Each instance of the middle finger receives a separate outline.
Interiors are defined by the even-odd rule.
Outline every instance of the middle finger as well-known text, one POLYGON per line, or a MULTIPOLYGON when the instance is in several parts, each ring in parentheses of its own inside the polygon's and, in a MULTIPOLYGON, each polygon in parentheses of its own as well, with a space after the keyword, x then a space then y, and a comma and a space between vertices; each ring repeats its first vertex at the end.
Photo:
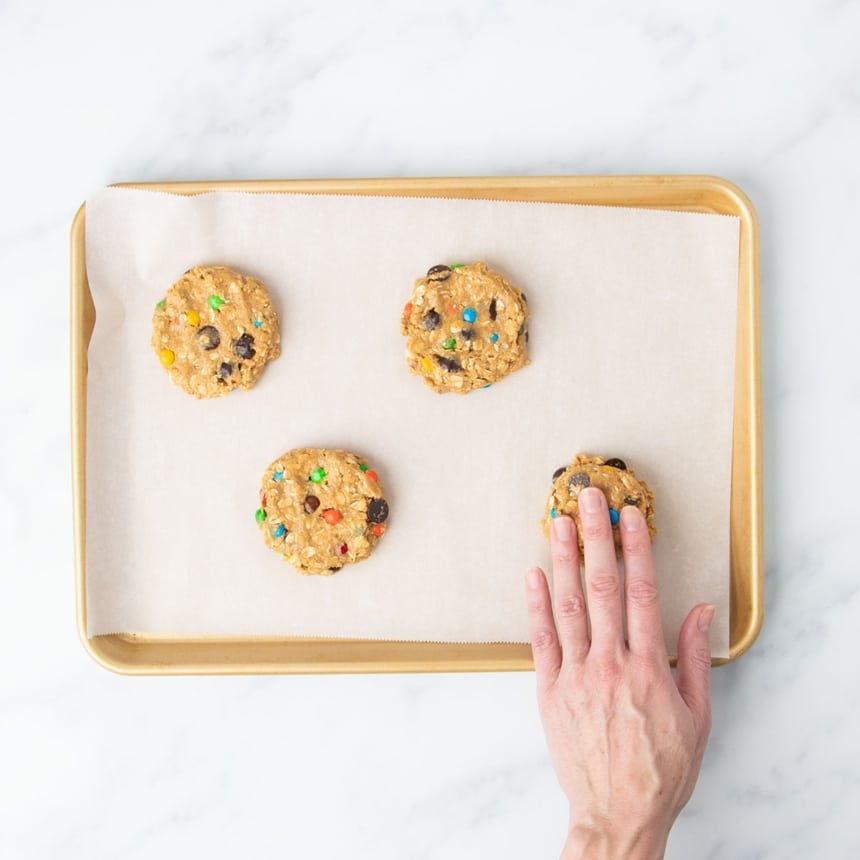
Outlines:
POLYGON ((624 650, 623 621, 620 578, 606 499, 599 489, 590 486, 579 493, 578 504, 581 521, 584 547, 586 591, 591 628, 592 651, 618 653, 624 650))

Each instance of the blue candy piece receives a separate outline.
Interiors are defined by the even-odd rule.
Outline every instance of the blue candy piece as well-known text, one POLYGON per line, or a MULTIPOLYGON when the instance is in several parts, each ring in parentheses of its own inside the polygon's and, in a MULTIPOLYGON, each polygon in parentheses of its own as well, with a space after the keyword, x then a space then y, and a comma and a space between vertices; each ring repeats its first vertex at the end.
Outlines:
POLYGON ((254 325, 256 328, 260 328, 262 326, 263 322, 262 320, 255 319, 254 321, 254 325))
POLYGON ((498 341, 499 337, 498 333, 494 332, 491 336, 490 339, 490 343, 494 343, 498 341))
POLYGON ((462 315, 463 320, 468 323, 474 323, 477 318, 477 313, 475 309, 470 307, 468 307, 463 310, 462 315))
POLYGON ((485 389, 486 389, 490 388, 492 384, 490 383, 487 384, 482 387, 485 389))
POLYGON ((284 479, 284 471, 280 470, 273 473, 273 480, 277 482, 282 482, 284 479))
POLYGON ((282 524, 278 524, 272 533, 274 538, 280 538, 284 536, 286 532, 285 526, 282 524))
POLYGON ((550 512, 551 519, 555 519, 557 516, 557 512, 556 508, 553 507, 550 512))
POLYGON ((610 508, 609 513, 610 521, 613 526, 617 525, 620 519, 619 512, 614 509, 610 508))

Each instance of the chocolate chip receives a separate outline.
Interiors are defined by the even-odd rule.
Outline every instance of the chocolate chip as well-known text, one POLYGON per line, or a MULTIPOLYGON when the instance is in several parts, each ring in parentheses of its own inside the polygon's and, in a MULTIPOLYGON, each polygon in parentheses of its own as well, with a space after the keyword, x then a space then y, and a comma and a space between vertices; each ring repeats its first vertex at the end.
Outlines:
POLYGON ((490 303, 489 308, 489 314, 490 320, 496 320, 497 314, 496 298, 493 298, 490 303))
POLYGON ((231 364, 225 362, 221 363, 218 369, 218 375, 222 380, 226 380, 233 372, 233 368, 231 364))
POLYGON ((370 502, 367 509, 367 520, 371 523, 383 523, 388 518, 389 512, 389 507, 387 501, 382 498, 373 498, 370 502))
POLYGON ((235 353, 243 359, 252 359, 256 353, 254 346, 254 337, 248 333, 244 333, 234 342, 233 347, 235 353))
POLYGON ((329 570, 333 572, 336 572, 342 569, 342 566, 332 566, 328 568, 330 569, 329 570))
POLYGON ((522 336, 525 331, 525 323, 521 324, 518 330, 517 335, 518 337, 522 336))
POLYGON ((437 329, 441 323, 441 316, 435 310, 431 309, 423 316, 422 324, 425 330, 430 331, 437 329))
POLYGON ((476 335, 476 331, 473 329, 464 329, 460 331, 460 336, 464 341, 469 342, 475 339, 476 335))
POLYGON ((430 268, 427 273, 427 278, 431 280, 439 282, 447 280, 451 275, 452 271, 451 268, 445 265, 437 265, 430 268))
POLYGON ((438 364, 445 370, 451 372, 458 372, 462 371, 462 367, 458 360, 453 358, 449 358, 445 356, 436 355, 435 358, 438 364))
POLYGON ((198 345, 203 349, 207 351, 215 349, 220 345, 221 339, 218 331, 214 326, 209 325, 201 327, 196 335, 198 345))
POLYGON ((589 476, 583 472, 578 472, 571 476, 568 482, 568 488, 570 493, 577 493, 580 491, 574 489, 575 487, 584 488, 590 486, 591 482, 589 476))
POLYGON ((552 476, 552 480, 554 481, 564 473, 567 468, 566 466, 562 466, 555 470, 552 476))
POLYGON ((624 461, 618 458, 611 458, 605 461, 605 465, 621 470, 627 470, 627 467, 624 461))
POLYGON ((525 293, 521 291, 520 294, 523 301, 527 301, 525 293))
POLYGON ((629 505, 638 507, 641 500, 638 498, 630 496, 626 496, 624 499, 624 505, 629 505))
POLYGON ((308 495, 305 499, 303 505, 305 513, 312 514, 319 508, 320 504, 319 498, 313 495, 308 495))

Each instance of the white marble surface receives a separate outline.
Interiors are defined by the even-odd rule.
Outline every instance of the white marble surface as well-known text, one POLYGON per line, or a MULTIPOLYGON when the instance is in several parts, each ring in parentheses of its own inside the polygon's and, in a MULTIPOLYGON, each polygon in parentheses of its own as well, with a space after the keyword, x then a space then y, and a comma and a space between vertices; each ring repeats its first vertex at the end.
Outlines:
POLYGON ((622 3, 450 2, 282 3, 248 0, 225 11, 213 3, 0 2, 0 172, 0 260, 5 368, 0 425, 6 457, 0 472, 0 662, 0 856, 14 858, 300 857, 305 858, 540 858, 556 856, 565 828, 564 806, 548 764, 529 675, 124 679, 99 669, 78 645, 74 625, 68 441, 68 231, 73 212, 90 191, 113 181, 194 178, 392 175, 706 172, 734 179, 750 193, 761 219, 768 616, 759 642, 739 663, 714 671, 714 732, 697 792, 673 832, 668 857, 743 860, 859 856, 860 677, 853 658, 858 616, 857 493, 860 396, 857 343, 860 200, 860 2, 622 3))

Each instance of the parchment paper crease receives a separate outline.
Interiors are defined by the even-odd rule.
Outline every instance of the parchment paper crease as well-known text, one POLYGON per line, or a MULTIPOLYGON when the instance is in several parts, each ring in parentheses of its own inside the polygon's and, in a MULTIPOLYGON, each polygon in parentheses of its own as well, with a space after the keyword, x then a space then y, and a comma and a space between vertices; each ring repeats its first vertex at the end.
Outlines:
POLYGON ((669 651, 674 654, 680 622, 697 601, 711 601, 718 609, 712 635, 715 655, 728 654, 730 472, 739 221, 732 217, 629 209, 493 201, 220 193, 188 197, 125 189, 105 189, 87 201, 87 272, 98 316, 88 356, 87 587, 89 635, 125 631, 152 634, 312 635, 450 641, 528 641, 522 576, 529 565, 550 562, 539 524, 553 471, 579 451, 625 458, 656 492, 659 535, 655 544, 669 651), (414 280, 434 264, 485 260, 525 291, 529 300, 531 365, 491 388, 465 396, 437 396, 406 371, 398 320, 414 280), (273 458, 295 446, 347 447, 367 457, 382 479, 392 506, 388 532, 371 559, 328 578, 301 576, 262 543, 254 518, 261 472, 273 458), (183 270, 200 263, 223 263, 263 279, 282 316, 283 353, 253 390, 198 402, 170 383, 150 346, 153 307, 183 270))

